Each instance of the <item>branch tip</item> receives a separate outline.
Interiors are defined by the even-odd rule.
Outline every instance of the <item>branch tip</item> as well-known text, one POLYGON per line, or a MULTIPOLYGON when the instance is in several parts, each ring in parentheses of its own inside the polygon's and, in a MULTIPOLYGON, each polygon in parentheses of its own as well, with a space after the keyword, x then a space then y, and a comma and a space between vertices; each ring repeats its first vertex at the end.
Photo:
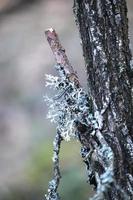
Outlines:
POLYGON ((50 28, 45 31, 45 35, 52 51, 55 58, 57 64, 61 65, 66 74, 74 74, 74 71, 67 57, 65 50, 61 44, 59 40, 58 35, 55 30, 56 29, 50 28))

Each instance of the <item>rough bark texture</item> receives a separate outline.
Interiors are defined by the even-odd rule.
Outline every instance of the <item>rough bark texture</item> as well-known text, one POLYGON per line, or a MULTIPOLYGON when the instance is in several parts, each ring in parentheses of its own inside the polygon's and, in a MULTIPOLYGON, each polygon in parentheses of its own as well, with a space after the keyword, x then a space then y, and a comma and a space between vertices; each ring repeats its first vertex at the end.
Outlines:
MULTIPOLYGON (((133 107, 131 91, 132 90, 131 77, 131 70, 130 65, 131 55, 129 47, 128 30, 127 9, 125 0, 74 0, 74 12, 76 21, 80 33, 88 78, 89 95, 91 96, 94 107, 93 108, 94 116, 97 111, 102 114, 102 118, 101 133, 107 143, 112 150, 114 155, 114 180, 109 189, 104 192, 104 199, 133 199, 133 107)), ((100 161, 99 162, 91 153, 90 163, 92 171, 91 176, 89 173, 89 179, 91 183, 97 182, 97 178, 96 175, 101 176, 105 170, 100 161)), ((87 148, 90 148, 90 136, 85 134, 80 134, 80 140, 83 146, 87 148)), ((96 137, 91 140, 91 144, 97 143, 97 145, 102 145, 102 142, 96 141, 96 137)), ((92 145, 92 152, 96 151, 95 145, 92 145)), ((86 162, 89 170, 88 163, 86 162)))

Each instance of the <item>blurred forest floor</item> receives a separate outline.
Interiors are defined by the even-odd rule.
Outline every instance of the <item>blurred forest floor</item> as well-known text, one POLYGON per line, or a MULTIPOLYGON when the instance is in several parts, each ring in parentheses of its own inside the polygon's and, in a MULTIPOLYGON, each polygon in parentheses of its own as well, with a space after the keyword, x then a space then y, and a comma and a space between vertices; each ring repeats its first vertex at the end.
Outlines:
MULTIPOLYGON (((41 199, 47 189, 48 180, 51 178, 52 150, 52 140, 54 135, 55 127, 46 118, 47 109, 42 97, 47 93, 51 95, 45 87, 45 74, 48 73, 56 74, 52 67, 54 66, 54 59, 50 49, 44 36, 44 30, 50 27, 54 27, 59 34, 62 42, 67 51, 68 57, 79 75, 82 85, 86 88, 84 62, 82 56, 82 52, 77 28, 75 24, 72 9, 73 4, 72 0, 14 0, 0 0, 0 61, 0 149, 0 200, 28 200, 41 199)), ((62 149, 61 162, 63 177, 62 184, 60 189, 64 199, 77 199, 87 198, 89 192, 86 182, 86 177, 80 156, 77 152, 80 152, 80 146, 76 141, 69 144, 64 144, 62 149)), ((131 50, 133 41, 132 35, 133 29, 133 0, 128 0, 130 32, 129 34, 131 42, 131 50)))

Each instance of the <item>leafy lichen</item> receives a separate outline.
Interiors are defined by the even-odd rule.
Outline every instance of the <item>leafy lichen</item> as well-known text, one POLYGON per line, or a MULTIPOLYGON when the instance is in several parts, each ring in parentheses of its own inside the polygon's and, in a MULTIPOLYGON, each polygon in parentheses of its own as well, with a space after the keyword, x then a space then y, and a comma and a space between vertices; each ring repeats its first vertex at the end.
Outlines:
POLYGON ((53 98, 51 98, 45 97, 45 101, 46 101, 49 107, 48 118, 50 118, 52 123, 53 122, 57 124, 57 129, 61 132, 61 136, 62 136, 64 140, 69 141, 71 137, 76 137, 76 131, 77 133, 76 124, 78 122, 87 126, 92 125, 92 119, 93 121, 93 126, 94 126, 96 122, 93 117, 94 116, 90 113, 89 100, 88 96, 86 93, 81 87, 76 87, 78 86, 74 84, 76 83, 70 81, 69 77, 62 76, 61 78, 54 77, 50 75, 46 75, 47 80, 46 85, 52 87, 53 85, 53 89, 56 89, 57 95, 53 98))

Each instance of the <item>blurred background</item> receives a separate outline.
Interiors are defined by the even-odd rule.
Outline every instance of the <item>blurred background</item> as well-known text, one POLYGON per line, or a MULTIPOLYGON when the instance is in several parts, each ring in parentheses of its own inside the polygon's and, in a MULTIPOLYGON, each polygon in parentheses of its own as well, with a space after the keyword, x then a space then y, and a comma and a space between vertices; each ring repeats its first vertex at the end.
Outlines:
MULTIPOLYGON (((55 132, 55 126, 46 119, 47 107, 42 97, 47 94, 51 95, 52 92, 45 88, 45 74, 56 74, 53 67, 55 63, 52 53, 48 45, 44 35, 44 30, 50 27, 55 27, 65 48, 72 64, 79 75, 82 85, 86 88, 84 64, 78 31, 75 24, 72 9, 73 1, 70 0, 0 0, 0 200, 42 200, 47 190, 48 181, 52 178, 52 143, 55 132)), ((80 156, 80 145, 76 140, 71 142, 62 144, 61 153, 61 166, 62 178, 59 190, 64 200, 71 199, 88 199, 88 195, 92 192, 86 181, 86 175, 85 168, 80 156)), ((130 33, 129 31, 131 50, 133 45, 133 0, 128 0, 129 18, 130 33)))

